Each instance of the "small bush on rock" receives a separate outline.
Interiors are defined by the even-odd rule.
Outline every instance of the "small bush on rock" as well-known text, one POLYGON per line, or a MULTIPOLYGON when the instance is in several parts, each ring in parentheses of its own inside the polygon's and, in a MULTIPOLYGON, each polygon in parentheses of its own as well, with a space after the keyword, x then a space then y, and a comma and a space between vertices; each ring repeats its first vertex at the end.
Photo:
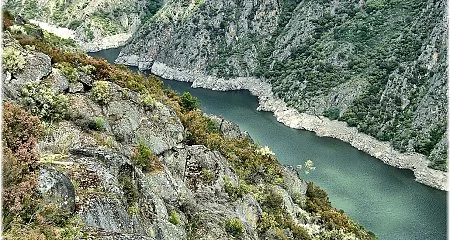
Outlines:
POLYGON ((35 83, 31 83, 27 85, 22 89, 23 100, 22 98, 22 104, 29 109, 33 115, 38 116, 42 120, 50 122, 58 121, 66 117, 68 113, 68 99, 65 95, 61 94, 56 94, 55 92, 49 84, 35 83))
POLYGON ((197 98, 193 96, 188 92, 184 92, 181 97, 181 107, 182 107, 184 111, 191 111, 196 109, 199 108, 200 104, 197 98))
POLYGON ((141 96, 141 103, 146 110, 151 110, 156 106, 156 102, 154 98, 150 95, 148 94, 144 94, 146 95, 141 96))
POLYGON ((178 225, 180 223, 180 219, 178 214, 175 210, 171 210, 173 211, 170 211, 169 218, 168 217, 169 222, 175 225, 178 225))
POLYGON ((226 232, 237 238, 239 238, 243 235, 244 231, 244 226, 242 222, 237 218, 230 218, 226 220, 225 224, 225 228, 226 232))
POLYGON ((93 99, 103 105, 105 105, 110 101, 111 95, 111 87, 108 81, 95 81, 92 89, 93 99))
POLYGON ((60 62, 62 63, 57 63, 55 66, 59 69, 60 69, 64 76, 71 82, 77 82, 79 77, 78 73, 74 67, 69 63, 65 62, 60 62))
POLYGON ((162 170, 162 165, 158 158, 153 152, 145 143, 141 142, 140 142, 136 148, 134 150, 132 157, 133 163, 138 166, 142 168, 143 171, 150 172, 155 171, 162 170))
POLYGON ((3 50, 2 57, 2 61, 4 69, 13 73, 23 69, 25 65, 26 62, 24 58, 21 54, 19 50, 15 49, 12 47, 7 47, 3 50))
POLYGON ((106 129, 106 124, 104 119, 100 117, 93 119, 89 121, 88 126, 89 129, 97 131, 105 131, 106 129))

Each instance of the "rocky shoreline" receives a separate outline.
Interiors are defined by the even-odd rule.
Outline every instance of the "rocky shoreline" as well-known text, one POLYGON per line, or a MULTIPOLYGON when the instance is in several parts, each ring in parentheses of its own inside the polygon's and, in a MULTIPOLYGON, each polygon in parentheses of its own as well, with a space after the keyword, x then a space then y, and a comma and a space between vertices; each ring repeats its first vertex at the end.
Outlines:
MULTIPOLYGON (((258 110, 273 112, 278 121, 292 128, 299 129, 303 129, 315 132, 318 136, 331 137, 347 142, 359 150, 363 151, 376 158, 381 160, 386 164, 403 169, 409 169, 413 171, 417 182, 439 189, 447 191, 447 173, 429 168, 427 167, 428 163, 426 156, 416 153, 409 152, 405 153, 401 153, 393 148, 388 142, 382 142, 371 136, 358 132, 355 127, 348 127, 346 123, 334 120, 321 116, 315 116, 303 113, 300 113, 296 110, 287 106, 284 102, 273 94, 269 84, 252 77, 240 77, 232 79, 226 79, 210 76, 206 76, 197 72, 181 69, 174 69, 162 63, 155 61, 151 66, 152 73, 166 79, 179 81, 192 82, 192 88, 200 87, 218 91, 238 90, 242 89, 249 90, 251 94, 258 97, 259 103, 258 110)), ((122 56, 121 63, 128 63, 122 56)))
POLYGON ((125 45, 132 36, 132 33, 122 33, 104 37, 100 39, 97 39, 91 42, 86 42, 79 39, 77 35, 76 31, 66 28, 58 27, 45 22, 38 21, 34 20, 30 20, 30 22, 36 25, 47 31, 52 33, 59 37, 66 39, 73 39, 80 47, 83 51, 90 52, 95 52, 107 49, 119 47, 125 45))

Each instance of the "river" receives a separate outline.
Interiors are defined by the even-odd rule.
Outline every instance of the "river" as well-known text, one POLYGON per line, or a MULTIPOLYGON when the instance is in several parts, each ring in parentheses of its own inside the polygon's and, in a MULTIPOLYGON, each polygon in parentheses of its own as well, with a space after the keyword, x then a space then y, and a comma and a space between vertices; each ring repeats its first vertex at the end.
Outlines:
MULTIPOLYGON (((384 164, 380 161, 342 141, 325 137, 319 137, 308 131, 292 129, 276 121, 272 113, 255 111, 258 105, 257 98, 253 96, 247 91, 238 91, 220 92, 197 88, 191 88, 189 83, 164 80, 164 85, 179 92, 188 91, 200 99, 203 112, 219 115, 238 124, 242 130, 248 131, 254 140, 262 146, 268 145, 282 164, 295 166, 311 159, 317 169, 308 174, 301 174, 304 179, 314 182, 327 191, 333 206, 343 210, 352 218, 369 230, 375 233, 380 239, 397 240, 438 240, 447 238, 447 195, 445 191, 441 191, 415 182, 413 174, 410 170, 402 170, 384 164)), ((93 53, 89 55, 103 57, 112 63, 119 53, 119 49, 111 49, 93 53)))

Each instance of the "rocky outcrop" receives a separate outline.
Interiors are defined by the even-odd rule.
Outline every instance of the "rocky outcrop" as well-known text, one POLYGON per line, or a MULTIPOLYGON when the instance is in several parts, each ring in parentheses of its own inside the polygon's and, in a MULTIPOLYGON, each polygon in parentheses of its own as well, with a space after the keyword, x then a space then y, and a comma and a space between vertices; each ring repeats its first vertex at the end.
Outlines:
POLYGON ((216 115, 205 115, 213 121, 216 127, 220 132, 226 139, 251 139, 247 131, 242 132, 237 124, 234 123, 224 119, 225 118, 214 116, 216 115))
POLYGON ((16 42, 11 36, 9 32, 5 32, 3 37, 3 41, 4 47, 12 48, 20 52, 20 56, 27 60, 23 68, 16 71, 12 73, 7 71, 2 73, 3 91, 5 99, 16 99, 21 95, 20 90, 26 85, 30 83, 36 82, 40 82, 44 78, 48 76, 52 71, 51 61, 50 57, 42 53, 25 49, 16 42), (4 86, 8 86, 7 88, 4 86))

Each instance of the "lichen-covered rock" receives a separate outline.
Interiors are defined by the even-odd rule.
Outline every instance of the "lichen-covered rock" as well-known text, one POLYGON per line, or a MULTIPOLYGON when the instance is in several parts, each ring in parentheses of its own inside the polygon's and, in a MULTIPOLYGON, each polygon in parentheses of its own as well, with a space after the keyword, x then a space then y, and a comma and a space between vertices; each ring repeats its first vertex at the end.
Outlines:
POLYGON ((69 86, 69 93, 76 93, 83 92, 84 88, 82 83, 78 82, 74 83, 70 83, 69 86))
POLYGON ((75 211, 75 191, 73 186, 70 180, 65 175, 58 171, 54 169, 50 168, 43 168, 40 170, 39 181, 39 191, 43 196, 44 200, 50 202, 54 204, 58 207, 67 212, 72 213, 75 211))
MULTIPOLYGON (((26 50, 19 45, 12 37, 8 31, 4 35, 3 43, 3 47, 10 47, 18 51, 19 51, 20 55, 27 61, 22 68, 12 73, 5 72, 5 77, 2 77, 3 86, 5 97, 9 99, 14 100, 18 98, 21 94, 21 89, 26 85, 30 83, 36 82, 40 82, 43 78, 48 76, 52 71, 51 61, 50 57, 40 52, 26 50)), ((4 68, 3 71, 7 71, 4 68)))
POLYGON ((50 57, 40 52, 30 51, 26 55, 27 63, 24 69, 14 74, 13 77, 15 80, 14 84, 21 85, 25 85, 26 83, 39 81, 50 74, 52 70, 50 57))
POLYGON ((63 75, 59 69, 55 68, 53 68, 52 71, 52 73, 49 79, 52 81, 52 85, 54 90, 61 93, 62 92, 64 92, 69 89, 69 80, 63 75))
POLYGON ((91 199, 83 206, 83 210, 79 213, 84 222, 87 226, 92 227, 98 228, 108 232, 133 233, 133 227, 132 222, 125 207, 121 203, 116 200, 109 198, 104 198, 96 197, 91 199))

